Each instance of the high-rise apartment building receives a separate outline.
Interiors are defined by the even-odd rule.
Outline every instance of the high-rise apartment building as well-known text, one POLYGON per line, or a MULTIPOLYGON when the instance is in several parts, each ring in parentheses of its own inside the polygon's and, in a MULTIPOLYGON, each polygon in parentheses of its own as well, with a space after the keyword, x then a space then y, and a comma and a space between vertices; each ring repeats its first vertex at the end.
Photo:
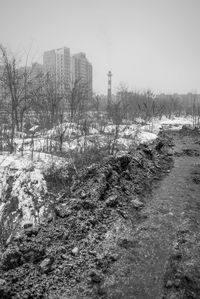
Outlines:
POLYGON ((92 66, 91 64, 86 57, 85 53, 79 52, 81 53, 75 54, 72 57, 72 82, 75 82, 76 80, 80 80, 80 82, 84 84, 88 90, 88 93, 91 97, 92 93, 92 66))
POLYGON ((43 61, 44 71, 49 73, 53 76, 55 76, 55 78, 58 83, 59 89, 61 93, 63 93, 70 87, 71 81, 71 66, 70 49, 65 47, 61 48, 44 52, 43 59, 43 61))

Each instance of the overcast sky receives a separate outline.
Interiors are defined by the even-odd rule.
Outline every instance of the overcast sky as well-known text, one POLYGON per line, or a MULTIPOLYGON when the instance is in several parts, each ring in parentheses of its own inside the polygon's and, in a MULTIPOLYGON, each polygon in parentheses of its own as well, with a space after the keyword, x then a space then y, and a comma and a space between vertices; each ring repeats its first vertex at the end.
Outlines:
POLYGON ((0 0, 0 42, 15 53, 23 53, 31 48, 30 60, 42 62, 42 56, 44 51, 65 46, 70 48, 72 54, 82 51, 86 53, 87 57, 93 66, 93 86, 95 92, 106 93, 107 87, 107 73, 110 69, 113 74, 113 88, 117 88, 122 81, 131 89, 141 90, 149 88, 156 92, 175 93, 185 93, 193 91, 200 92, 200 0, 0 0))

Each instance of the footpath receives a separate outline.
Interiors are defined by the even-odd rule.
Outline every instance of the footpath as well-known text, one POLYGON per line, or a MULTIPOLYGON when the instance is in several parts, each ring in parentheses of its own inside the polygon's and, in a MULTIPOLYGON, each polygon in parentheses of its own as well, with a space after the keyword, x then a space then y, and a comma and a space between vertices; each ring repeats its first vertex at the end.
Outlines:
POLYGON ((112 270, 107 278, 107 282, 108 298, 156 299, 167 298, 173 299, 200 298, 200 132, 185 129, 180 132, 168 133, 173 136, 175 144, 174 151, 174 165, 165 178, 160 181, 153 183, 152 192, 145 197, 145 206, 140 212, 141 222, 133 226, 127 235, 128 242, 125 247, 121 259, 113 265, 112 270))

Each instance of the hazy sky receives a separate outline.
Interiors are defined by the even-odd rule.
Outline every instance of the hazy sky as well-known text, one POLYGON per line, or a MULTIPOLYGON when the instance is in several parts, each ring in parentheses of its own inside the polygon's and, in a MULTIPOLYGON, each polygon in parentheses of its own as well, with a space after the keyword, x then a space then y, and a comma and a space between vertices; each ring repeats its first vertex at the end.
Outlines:
POLYGON ((70 48, 72 54, 80 51, 85 52, 93 67, 93 84, 95 92, 106 93, 107 87, 107 73, 110 69, 113 74, 113 88, 117 88, 122 81, 131 89, 139 90, 149 88, 156 92, 174 93, 172 92, 186 93, 194 90, 200 93, 200 0, 0 0, 0 42, 16 53, 23 53, 31 48, 30 60, 42 62, 43 51, 65 46, 70 48))

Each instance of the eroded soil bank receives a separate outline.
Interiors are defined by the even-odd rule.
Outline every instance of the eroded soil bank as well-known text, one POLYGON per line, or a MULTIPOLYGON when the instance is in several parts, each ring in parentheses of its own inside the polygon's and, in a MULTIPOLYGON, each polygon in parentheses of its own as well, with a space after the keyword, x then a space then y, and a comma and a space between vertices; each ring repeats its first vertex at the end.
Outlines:
POLYGON ((170 137, 161 135, 159 139, 150 146, 140 146, 134 153, 108 158, 98 165, 94 165, 82 173, 79 179, 73 185, 71 194, 63 194, 57 198, 53 214, 38 228, 26 228, 22 234, 4 248, 2 252, 0 275, 0 298, 78 298, 170 298, 200 298, 200 292, 200 232, 200 143, 200 132, 185 129, 178 132, 172 132, 170 137), (171 149, 173 144, 171 136, 175 143, 173 158, 171 149))

